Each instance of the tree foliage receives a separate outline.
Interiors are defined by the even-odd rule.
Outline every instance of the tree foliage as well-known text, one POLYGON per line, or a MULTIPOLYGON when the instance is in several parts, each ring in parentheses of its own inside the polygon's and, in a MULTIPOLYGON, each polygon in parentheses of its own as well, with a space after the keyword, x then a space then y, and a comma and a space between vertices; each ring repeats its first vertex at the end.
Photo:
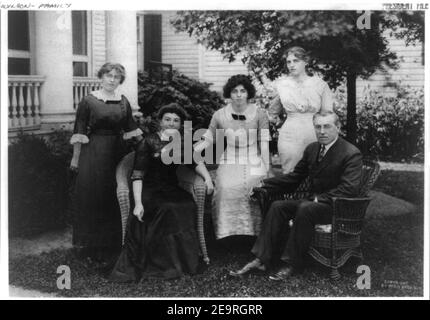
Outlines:
POLYGON ((177 103, 183 107, 190 117, 193 124, 193 130, 208 127, 212 114, 224 104, 223 100, 216 92, 209 89, 210 84, 198 81, 190 78, 182 74, 177 71, 173 71, 172 79, 166 83, 162 83, 151 77, 145 72, 138 73, 138 84, 139 88, 138 97, 138 101, 143 117, 140 121, 143 130, 147 132, 155 129, 157 121, 155 121, 158 110, 163 106, 170 103, 177 103))
POLYGON ((422 12, 416 13, 372 11, 369 15, 355 11, 180 11, 171 22, 177 31, 184 31, 195 37, 208 48, 218 50, 231 62, 240 54, 253 75, 260 80, 265 76, 272 81, 286 71, 284 55, 287 48, 294 46, 305 47, 311 54, 310 68, 322 75, 332 88, 336 88, 346 80, 348 93, 347 104, 347 139, 356 143, 357 124, 356 117, 356 77, 368 78, 379 69, 398 68, 397 55, 390 51, 385 34, 388 29, 397 37, 406 38, 406 44, 424 40, 424 16, 422 12), (359 25, 359 20, 364 23, 359 25))
MULTIPOLYGON (((365 157, 369 157, 384 161, 419 162, 424 162, 424 89, 412 89, 409 87, 399 87, 394 96, 388 96, 376 90, 372 90, 367 87, 357 105, 357 145, 365 157)), ((340 118, 342 125, 346 125, 346 111, 345 104, 346 94, 344 86, 340 86, 336 91, 336 98, 335 109, 340 118)))
POLYGON ((385 22, 385 14, 378 12, 372 12, 370 19, 371 23, 370 29, 357 29, 357 20, 361 14, 354 11, 180 11, 171 22, 178 31, 184 31, 195 37, 208 48, 220 51, 231 63, 239 53, 243 54, 243 60, 248 66, 251 72, 258 78, 265 76, 272 80, 284 72, 286 68, 283 56, 287 48, 297 45, 305 48, 312 53, 311 67, 315 72, 320 72, 333 89, 337 87, 345 78, 348 73, 366 78, 379 69, 387 67, 396 67, 396 55, 389 50, 387 39, 381 34, 388 25, 385 22))
POLYGON ((398 39, 405 39, 406 45, 415 45, 419 42, 424 43, 424 11, 402 11, 398 12, 386 12, 384 22, 385 23, 384 27, 391 29, 390 34, 395 36, 398 39))

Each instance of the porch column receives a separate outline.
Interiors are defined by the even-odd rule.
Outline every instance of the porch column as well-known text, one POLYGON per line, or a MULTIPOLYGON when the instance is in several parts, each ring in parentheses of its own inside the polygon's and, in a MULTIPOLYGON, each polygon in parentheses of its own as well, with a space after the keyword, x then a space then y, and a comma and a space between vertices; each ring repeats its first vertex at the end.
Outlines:
POLYGON ((71 15, 71 11, 35 11, 35 68, 36 74, 45 76, 45 81, 41 88, 40 94, 41 118, 42 128, 49 129, 57 126, 54 124, 69 123, 74 121, 73 98, 72 36, 71 15))
POLYGON ((130 102, 133 111, 138 110, 138 96, 137 73, 138 69, 137 64, 137 38, 136 29, 137 11, 106 11, 106 39, 107 61, 121 64, 125 67, 126 73, 126 78, 120 89, 123 94, 127 97, 130 102))

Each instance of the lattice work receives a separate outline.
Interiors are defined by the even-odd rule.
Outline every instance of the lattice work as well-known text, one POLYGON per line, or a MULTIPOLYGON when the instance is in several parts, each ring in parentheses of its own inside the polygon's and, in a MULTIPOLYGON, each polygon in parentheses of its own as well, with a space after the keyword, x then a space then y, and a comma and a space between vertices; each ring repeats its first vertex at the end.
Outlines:
POLYGON ((351 199, 345 198, 335 198, 333 203, 334 209, 334 218, 335 228, 337 232, 352 235, 358 235, 361 233, 362 227, 363 222, 366 211, 370 201, 370 198, 355 198, 351 199))
POLYGON ((378 163, 370 160, 363 160, 362 176, 361 177, 360 186, 359 197, 366 197, 378 178, 380 171, 380 167, 378 163))
POLYGON ((129 190, 127 189, 123 189, 121 190, 117 190, 117 197, 120 209, 121 216, 122 232, 122 245, 124 245, 125 235, 128 218, 130 211, 130 207, 129 190))
POLYGON ((206 193, 206 186, 203 179, 192 171, 182 165, 178 170, 178 174, 179 184, 181 188, 188 192, 192 194, 197 207, 197 214, 196 221, 197 233, 199 238, 199 242, 202 255, 205 263, 209 264, 210 260, 208 254, 205 235, 204 230, 204 221, 206 193))

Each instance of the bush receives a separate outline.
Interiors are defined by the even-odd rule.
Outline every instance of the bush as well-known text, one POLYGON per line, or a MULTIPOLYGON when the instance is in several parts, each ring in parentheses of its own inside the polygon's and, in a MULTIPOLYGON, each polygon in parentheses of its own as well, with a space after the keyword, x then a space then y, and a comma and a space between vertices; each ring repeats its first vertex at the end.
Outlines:
MULTIPOLYGON (((423 89, 418 90, 407 87, 399 87, 395 96, 388 96, 374 90, 366 90, 363 96, 357 103, 357 135, 358 139, 357 144, 365 156, 380 160, 404 162, 417 161, 424 162, 424 93, 423 89)), ((335 108, 341 119, 343 125, 346 125, 346 89, 341 87, 337 90, 336 94, 337 100, 335 108)))
POLYGON ((71 157, 72 147, 68 143, 71 133, 64 131, 54 133, 46 139, 37 136, 21 134, 9 147, 9 236, 33 236, 42 232, 61 228, 66 225, 66 214, 68 203, 68 165, 71 157))
POLYGON ((182 106, 191 117, 193 128, 195 130, 208 127, 213 113, 222 106, 224 102, 217 92, 209 90, 210 84, 201 82, 187 77, 177 71, 173 71, 172 80, 167 83, 163 84, 155 80, 150 78, 146 72, 140 72, 138 75, 138 84, 139 88, 138 101, 139 106, 144 118, 142 122, 147 131, 151 121, 155 119, 156 114, 161 106, 175 102, 182 106))
POLYGON ((276 91, 272 83, 268 79, 264 78, 261 83, 258 79, 254 79, 253 83, 256 89, 256 95, 254 99, 255 103, 261 108, 267 110, 270 121, 269 124, 269 128, 271 139, 269 143, 269 149, 271 154, 278 154, 278 145, 279 131, 286 119, 286 114, 283 108, 280 113, 276 115, 269 112, 268 111, 273 99, 276 95, 276 91))
MULTIPOLYGON (((389 96, 374 90, 367 89, 357 103, 357 145, 366 157, 385 161, 408 162, 424 162, 424 90, 398 86, 396 96, 389 96)), ((335 95, 335 110, 339 116, 343 129, 346 127, 346 116, 347 97, 345 84, 337 88, 335 95)), ((257 101, 262 107, 267 109, 275 93, 271 83, 267 80, 262 84, 256 82, 257 92, 257 101)), ((271 131, 273 141, 276 141, 277 135, 276 129, 281 127, 286 118, 281 117, 278 122, 271 131)), ((341 135, 345 136, 346 131, 342 130, 341 135)), ((271 149, 277 149, 274 144, 271 149)))

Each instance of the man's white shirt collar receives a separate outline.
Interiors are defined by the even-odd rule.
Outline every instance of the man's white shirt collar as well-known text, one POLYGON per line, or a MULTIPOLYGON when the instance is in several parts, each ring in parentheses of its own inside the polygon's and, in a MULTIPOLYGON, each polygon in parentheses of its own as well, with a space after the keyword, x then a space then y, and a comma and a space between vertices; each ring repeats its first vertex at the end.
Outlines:
POLYGON ((340 137, 335 137, 337 138, 330 143, 331 144, 325 145, 325 149, 324 156, 327 152, 338 139, 340 137))

